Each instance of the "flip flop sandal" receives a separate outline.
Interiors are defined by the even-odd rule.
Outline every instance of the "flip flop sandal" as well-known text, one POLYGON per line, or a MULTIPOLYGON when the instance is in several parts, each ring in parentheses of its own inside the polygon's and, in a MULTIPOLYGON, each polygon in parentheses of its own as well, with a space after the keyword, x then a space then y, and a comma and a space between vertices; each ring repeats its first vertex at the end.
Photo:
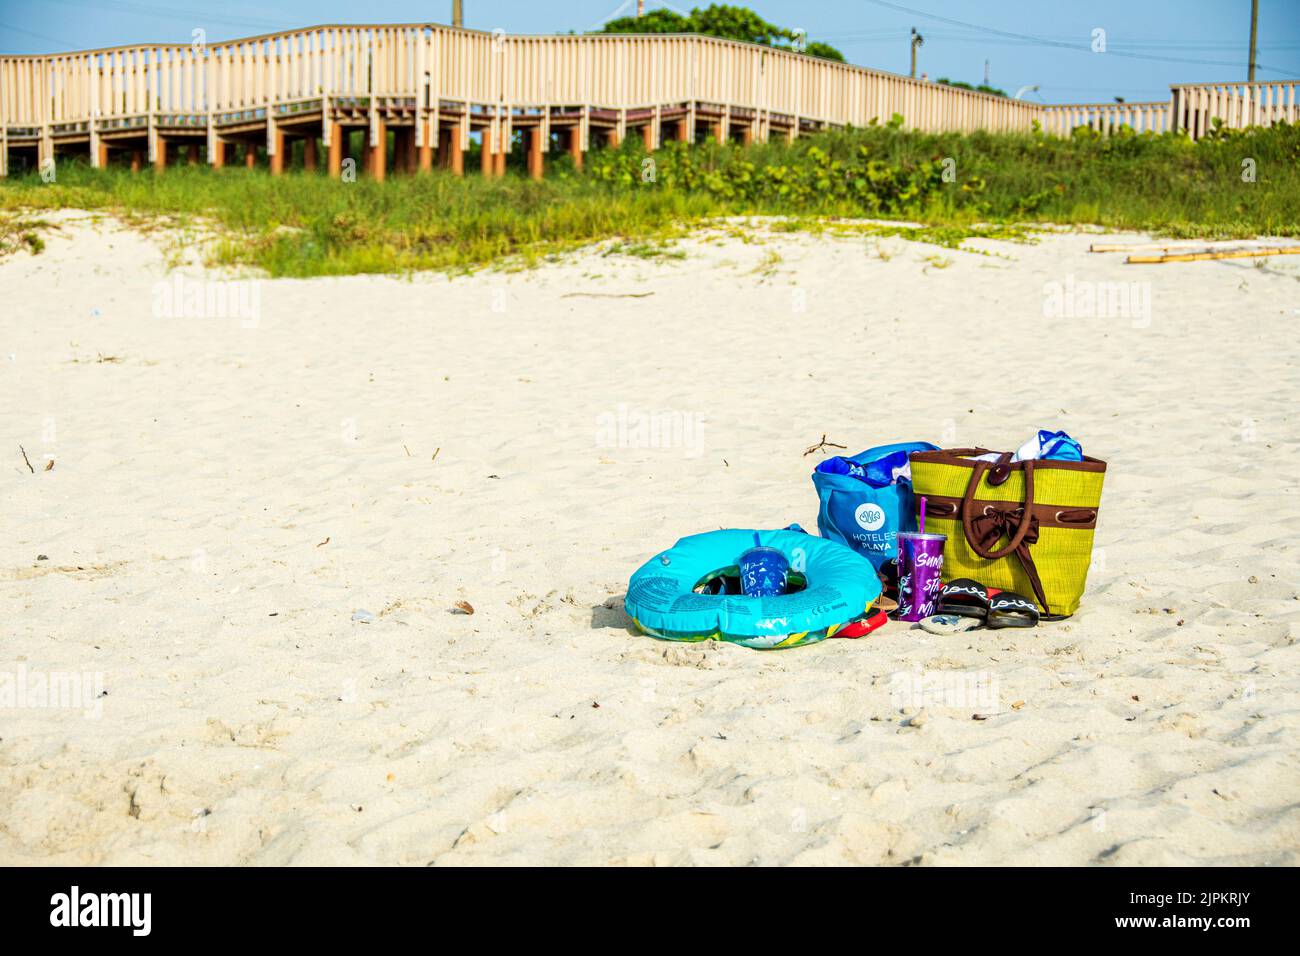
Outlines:
POLYGON ((942 636, 948 636, 978 629, 982 627, 984 622, 972 617, 955 614, 939 614, 922 619, 919 623, 920 627, 927 632, 942 636))
POLYGON ((990 600, 987 621, 989 628, 1019 627, 1026 628, 1037 626, 1040 618, 1040 610, 1034 602, 1014 592, 1003 591, 990 600))
POLYGON ((938 615, 954 615, 982 620, 989 615, 989 589, 971 579, 962 578, 954 580, 943 586, 940 592, 937 608, 938 615))
POLYGON ((830 636, 834 638, 842 638, 855 639, 867 635, 889 621, 888 616, 883 610, 879 610, 865 619, 848 624, 830 636))

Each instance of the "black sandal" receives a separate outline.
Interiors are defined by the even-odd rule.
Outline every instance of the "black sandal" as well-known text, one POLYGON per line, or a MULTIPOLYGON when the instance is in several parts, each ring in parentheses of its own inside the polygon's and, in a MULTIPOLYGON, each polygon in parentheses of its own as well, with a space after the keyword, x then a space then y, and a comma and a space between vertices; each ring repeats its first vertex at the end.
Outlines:
POLYGON ((1014 592, 1002 591, 990 599, 987 616, 987 624, 990 629, 1008 627, 1027 628, 1036 626, 1040 619, 1040 610, 1034 602, 1014 592))
POLYGON ((953 580, 942 587, 935 614, 960 616, 985 620, 989 613, 989 602, 988 589, 974 580, 962 578, 953 580))

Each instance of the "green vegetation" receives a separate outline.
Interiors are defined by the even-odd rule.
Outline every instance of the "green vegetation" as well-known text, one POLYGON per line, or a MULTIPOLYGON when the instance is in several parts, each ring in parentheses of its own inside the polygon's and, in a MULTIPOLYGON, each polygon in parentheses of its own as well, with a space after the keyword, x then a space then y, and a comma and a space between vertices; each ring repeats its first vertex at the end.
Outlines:
POLYGON ((1004 90, 982 83, 975 86, 963 81, 954 81, 942 76, 936 80, 937 83, 957 88, 1004 97, 1009 96, 1004 90))
POLYGON ((1140 134, 1124 129, 1106 139, 1084 127, 1065 139, 1032 134, 926 134, 901 130, 898 118, 888 126, 829 132, 795 141, 737 149, 667 144, 655 157, 655 183, 642 182, 638 150, 601 154, 590 164, 589 175, 638 192, 666 188, 709 195, 730 211, 908 218, 933 223, 1041 221, 1094 224, 1200 235, 1295 234, 1300 227, 1300 125, 1241 131, 1218 130, 1194 145, 1184 136, 1140 134), (1243 160, 1253 160, 1256 182, 1243 181, 1243 160))
POLYGON ((522 266, 596 240, 617 240, 620 254, 673 258, 665 243, 695 225, 731 216, 778 216, 777 228, 827 230, 835 234, 897 235, 957 250, 968 236, 1023 240, 1031 223, 1092 224, 1183 237, 1300 236, 1300 125, 1240 131, 1216 130, 1195 145, 1180 135, 1118 133, 1105 140, 1083 127, 1064 140, 1037 134, 927 134, 903 130, 899 119, 884 126, 844 130, 749 147, 670 143, 650 157, 633 136, 620 149, 589 152, 583 173, 558 149, 549 154, 547 179, 537 183, 515 174, 496 180, 442 173, 347 183, 295 172, 274 179, 264 171, 177 166, 163 173, 91 170, 77 160, 61 160, 55 185, 28 174, 0 184, 0 249, 39 248, 39 225, 33 210, 67 208, 102 210, 177 225, 220 237, 209 253, 215 263, 259 267, 276 276, 468 269, 500 261, 522 266), (922 225, 852 223, 865 218, 908 220, 922 225))
POLYGON ((19 213, 11 215, 0 215, 0 259, 20 249, 25 249, 34 255, 44 251, 45 243, 40 231, 53 228, 49 222, 39 219, 32 219, 19 213))
MULTIPOLYGON (((795 31, 768 23, 751 10, 742 7, 714 4, 703 10, 695 8, 686 16, 661 8, 649 11, 642 17, 624 17, 609 21, 597 32, 621 34, 667 34, 692 33, 759 44, 792 51, 797 38, 795 31)), ((844 62, 842 53, 830 45, 820 42, 806 43, 803 52, 809 55, 844 62)))

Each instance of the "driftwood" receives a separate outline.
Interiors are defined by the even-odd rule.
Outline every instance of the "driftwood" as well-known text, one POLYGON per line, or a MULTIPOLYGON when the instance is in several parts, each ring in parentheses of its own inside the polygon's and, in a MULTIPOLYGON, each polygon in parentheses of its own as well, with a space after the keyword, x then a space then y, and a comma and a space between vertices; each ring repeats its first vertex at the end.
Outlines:
POLYGON ((1170 254, 1155 256, 1129 256, 1125 262, 1131 264, 1154 264, 1170 262, 1183 262, 1227 259, 1268 257, 1278 255, 1300 254, 1300 245, 1284 247, 1261 249, 1208 250, 1194 253, 1170 254))
POLYGON ((584 292, 572 292, 561 295, 561 298, 586 297, 597 298, 642 298, 654 295, 654 292, 634 293, 606 293, 584 292))
POLYGON ((819 442, 808 447, 803 454, 805 457, 818 451, 824 451, 829 448, 846 449, 847 446, 840 444, 828 442, 826 434, 823 434, 819 442))
POLYGON ((1158 250, 1181 249, 1206 245, 1208 240, 1167 240, 1162 242, 1095 244, 1090 245, 1089 251, 1093 253, 1122 252, 1130 252, 1153 249, 1158 250))

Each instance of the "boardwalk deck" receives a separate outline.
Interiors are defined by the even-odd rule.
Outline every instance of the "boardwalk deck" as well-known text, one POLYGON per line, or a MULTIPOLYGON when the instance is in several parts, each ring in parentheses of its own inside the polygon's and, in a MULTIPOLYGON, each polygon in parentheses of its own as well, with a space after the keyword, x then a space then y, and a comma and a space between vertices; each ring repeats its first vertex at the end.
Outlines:
POLYGON ((392 169, 408 173, 438 164, 460 172, 473 135, 486 143, 483 173, 498 175, 517 132, 523 132, 530 173, 540 177, 553 146, 567 150, 578 163, 590 145, 637 135, 652 149, 669 137, 692 141, 703 135, 750 144, 840 126, 863 126, 901 115, 909 126, 929 131, 1030 130, 1036 125, 1059 136, 1082 124, 1106 133, 1124 124, 1139 130, 1185 129, 1193 137, 1204 135, 1216 117, 1229 126, 1298 118, 1296 83, 1179 85, 1168 103, 1047 106, 989 95, 756 45, 693 35, 512 36, 427 24, 324 26, 209 44, 132 46, 41 56, 0 56, 0 175, 7 174, 15 156, 28 163, 80 152, 96 167, 120 157, 136 167, 181 159, 223 165, 239 153, 251 166, 264 154, 273 173, 283 169, 290 151, 313 169, 322 151, 328 173, 338 176, 349 158, 380 179, 388 168, 388 135, 392 133, 392 169), (348 132, 363 132, 363 156, 346 157, 348 132))

